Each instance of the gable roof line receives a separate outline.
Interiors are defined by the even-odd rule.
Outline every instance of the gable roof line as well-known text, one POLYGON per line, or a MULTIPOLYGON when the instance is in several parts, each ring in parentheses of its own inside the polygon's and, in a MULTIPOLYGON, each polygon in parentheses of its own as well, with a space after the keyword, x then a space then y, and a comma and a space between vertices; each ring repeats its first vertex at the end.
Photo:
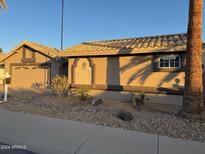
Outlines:
POLYGON ((2 58, 3 60, 7 55, 8 54, 0 53, 0 62, 2 58))
POLYGON ((47 46, 46 46, 36 43, 25 40, 25 41, 22 42, 11 50, 5 57, 0 60, 0 62, 1 62, 5 60, 14 54, 17 53, 17 50, 22 47, 25 46, 27 46, 41 53, 42 54, 43 54, 53 59, 58 56, 59 52, 61 51, 55 48, 51 48, 47 46), (51 52, 52 50, 52 54, 51 52), (45 51, 46 50, 48 51, 45 51))

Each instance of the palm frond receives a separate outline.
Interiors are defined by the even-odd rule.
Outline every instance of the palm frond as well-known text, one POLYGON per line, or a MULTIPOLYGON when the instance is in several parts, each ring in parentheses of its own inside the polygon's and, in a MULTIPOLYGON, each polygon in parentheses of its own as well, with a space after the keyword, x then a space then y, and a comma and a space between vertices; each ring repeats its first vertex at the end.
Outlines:
POLYGON ((7 10, 7 6, 5 0, 0 0, 0 8, 2 8, 6 10, 7 10))

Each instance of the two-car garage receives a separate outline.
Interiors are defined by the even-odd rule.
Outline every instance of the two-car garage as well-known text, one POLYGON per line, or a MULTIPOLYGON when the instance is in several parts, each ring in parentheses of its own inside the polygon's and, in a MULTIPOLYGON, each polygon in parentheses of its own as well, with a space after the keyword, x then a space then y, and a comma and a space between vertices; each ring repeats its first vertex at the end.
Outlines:
POLYGON ((21 66, 16 65, 11 67, 11 86, 14 87, 31 87, 38 83, 44 85, 46 85, 48 83, 49 79, 49 69, 47 68, 43 68, 36 65, 29 65, 31 66, 25 65, 19 65, 21 66))

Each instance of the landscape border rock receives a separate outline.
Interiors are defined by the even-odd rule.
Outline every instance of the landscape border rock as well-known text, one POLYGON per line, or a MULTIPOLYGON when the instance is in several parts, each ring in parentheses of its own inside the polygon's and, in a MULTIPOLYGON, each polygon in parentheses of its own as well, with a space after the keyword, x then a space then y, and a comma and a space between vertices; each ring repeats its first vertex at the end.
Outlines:
POLYGON ((103 100, 100 98, 95 98, 91 100, 91 105, 96 106, 101 105, 99 104, 103 104, 103 100))
POLYGON ((118 112, 117 115, 118 118, 125 121, 129 121, 133 120, 133 115, 129 112, 122 110, 118 112))

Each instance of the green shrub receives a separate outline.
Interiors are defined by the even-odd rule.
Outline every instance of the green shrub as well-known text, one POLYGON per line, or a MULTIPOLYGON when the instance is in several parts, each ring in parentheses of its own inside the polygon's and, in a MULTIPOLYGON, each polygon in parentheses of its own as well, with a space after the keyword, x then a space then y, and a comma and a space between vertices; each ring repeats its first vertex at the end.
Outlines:
POLYGON ((85 87, 81 87, 79 88, 76 90, 77 94, 79 94, 82 101, 83 99, 83 101, 88 99, 90 96, 89 94, 90 90, 89 88, 85 87))
POLYGON ((64 96, 68 94, 69 87, 68 80, 65 76, 60 76, 58 75, 52 79, 51 83, 50 88, 53 92, 55 94, 59 96, 59 97, 64 96))
POLYGON ((139 96, 142 104, 144 104, 144 102, 146 95, 144 92, 139 92, 139 96))
POLYGON ((136 98, 135 94, 133 92, 132 94, 132 104, 133 108, 136 108, 137 107, 136 98))

